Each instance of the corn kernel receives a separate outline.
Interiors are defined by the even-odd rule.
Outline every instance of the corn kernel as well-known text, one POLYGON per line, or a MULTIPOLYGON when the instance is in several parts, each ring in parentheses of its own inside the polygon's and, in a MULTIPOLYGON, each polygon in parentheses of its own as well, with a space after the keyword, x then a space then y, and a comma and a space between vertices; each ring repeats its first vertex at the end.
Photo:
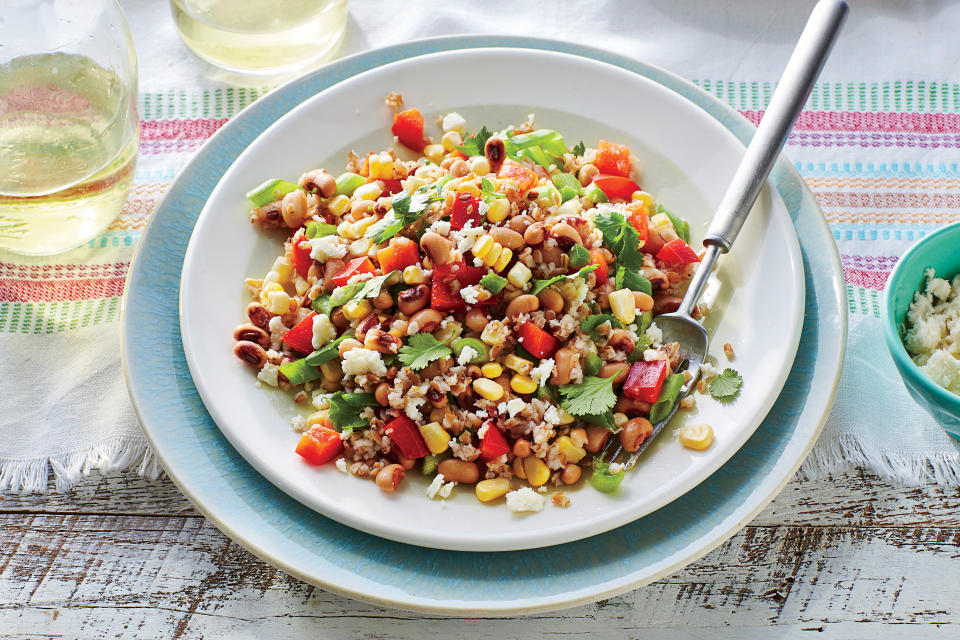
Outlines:
POLYGON ((266 274, 262 280, 263 285, 270 284, 275 284, 279 285, 280 281, 280 275, 276 271, 272 270, 266 274))
POLYGON ((368 229, 371 226, 378 221, 376 217, 372 216, 367 216, 353 223, 353 227, 357 238, 362 237, 368 229))
POLYGON ((635 202, 639 201, 643 203, 647 211, 649 212, 654 210, 655 201, 653 197, 650 193, 643 191, 634 191, 630 199, 635 202))
POLYGON ((338 195, 327 202, 327 210, 336 217, 341 217, 349 210, 351 202, 349 197, 342 195, 338 195))
POLYGON ((511 378, 510 385, 514 392, 521 394, 530 394, 536 392, 538 385, 528 375, 516 374, 511 378))
POLYGON ((511 489, 511 484, 509 478, 493 478, 478 482, 475 487, 475 491, 478 499, 482 502, 489 502, 505 495, 511 489))
POLYGON ((444 147, 440 144, 431 144, 425 146, 423 152, 426 157, 433 162, 438 164, 442 161, 444 153, 444 147))
POLYGON ((443 428, 439 422, 432 422, 425 425, 419 426, 419 430, 430 452, 434 454, 438 454, 447 450, 449 446, 450 435, 443 428))
POLYGON ((280 315, 288 313, 289 309, 290 298, 288 294, 282 290, 280 291, 269 291, 267 294, 266 307, 269 312, 275 314, 280 315))
POLYGON ((372 201, 377 199, 382 193, 382 188, 375 182, 370 182, 359 187, 354 191, 353 200, 368 200, 372 201))
POLYGON ((557 209, 556 215, 561 216, 579 216, 582 210, 582 204, 578 198, 574 197, 561 204, 557 209))
POLYGON ((483 262, 486 266, 491 267, 495 265, 499 259, 504 248, 498 243, 494 242, 492 247, 485 254, 482 258, 483 262))
POLYGON ((585 450, 574 443, 569 436, 561 436, 556 441, 559 453, 565 458, 566 462, 575 464, 579 462, 586 454, 585 450))
POLYGON ((681 428, 679 434, 679 441, 685 447, 696 450, 703 450, 710 447, 714 439, 713 428, 706 424, 690 424, 681 428))
POLYGON ((414 176, 410 176, 401 183, 405 191, 412 193, 421 187, 426 185, 427 181, 422 178, 414 176))
POLYGON ((481 333, 481 340, 485 343, 492 346, 500 345, 504 343, 506 338, 509 333, 509 328, 505 326, 502 322, 495 320, 490 322, 486 325, 481 333))
POLYGON ((510 211, 510 207, 507 200, 504 198, 493 198, 488 204, 488 208, 486 214, 486 219, 491 222, 496 223, 503 221, 506 218, 510 211))
POLYGON ((524 358, 522 358, 514 354, 509 354, 504 359, 504 365, 508 368, 513 370, 520 374, 524 375, 529 374, 533 367, 533 362, 524 358))
POLYGON ((511 260, 513 256, 513 251, 507 248, 503 248, 502 252, 496 262, 492 267, 498 273, 505 269, 511 260))
POLYGON ((466 121, 458 112, 450 112, 442 117, 441 122, 441 127, 444 132, 451 131, 457 131, 461 136, 465 134, 466 121))
POLYGON ((369 170, 370 178, 374 180, 393 179, 394 175, 393 166, 394 160, 389 154, 384 152, 378 155, 372 156, 369 163, 369 170))
POLYGON ((344 221, 339 223, 337 227, 337 234, 341 237, 347 239, 354 239, 357 237, 355 234, 353 223, 349 221, 344 221))
POLYGON ((613 414, 614 423, 616 427, 621 428, 628 422, 629 418, 625 414, 618 412, 613 414))
POLYGON ((373 242, 368 238, 360 238, 355 240, 349 245, 348 250, 352 257, 359 257, 368 255, 373 242))
POLYGON ((469 159, 468 166, 471 172, 479 176, 483 176, 491 172, 491 168, 489 162, 485 156, 474 156, 469 159))
POLYGON ((330 361, 320 366, 320 370, 323 378, 325 381, 338 382, 343 379, 343 373, 338 361, 334 360, 335 361, 330 361))
POLYGON ((483 260, 487 254, 491 251, 496 243, 492 237, 488 235, 483 235, 476 241, 471 249, 474 256, 483 260))
POLYGON ((421 284, 427 282, 427 277, 423 268, 418 264, 416 265, 411 265, 404 268, 402 272, 402 278, 404 283, 410 285, 421 284))
POLYGON ((671 221, 667 215, 662 213, 653 215, 650 219, 651 226, 655 229, 665 242, 671 241, 679 237, 676 233, 671 221))
POLYGON ((307 426, 310 427, 317 425, 324 425, 329 418, 329 410, 319 410, 309 415, 306 421, 307 426))
POLYGON ((575 419, 573 416, 561 407, 558 407, 559 425, 565 425, 573 423, 575 419))
POLYGON ((351 321, 356 321, 360 320, 368 315, 372 312, 372 304, 367 300, 361 300, 357 301, 351 301, 347 303, 342 307, 344 315, 351 321))
POLYGON ((493 362, 488 362, 481 367, 481 373, 484 377, 492 379, 500 376, 503 372, 503 368, 499 363, 493 362))
POLYGON ((456 147, 462 145, 462 137, 457 131, 447 131, 441 138, 441 144, 444 151, 451 151, 456 147))
POLYGON ((613 315, 625 325, 632 324, 636 318, 635 299, 631 290, 625 288, 613 292, 609 294, 609 302, 613 315))
POLYGON ((509 271, 507 277, 508 281, 517 288, 522 289, 530 280, 532 276, 532 273, 528 267, 521 262, 517 262, 509 271))
POLYGON ((286 257, 278 257, 275 261, 271 269, 271 271, 275 272, 278 277, 277 282, 283 283, 285 282, 289 282, 294 272, 292 264, 286 257))
POLYGON ((472 384, 474 391, 486 399, 494 402, 500 400, 504 394, 503 388, 496 382, 487 378, 479 378, 474 380, 472 384))
POLYGON ((463 182, 458 189, 458 193, 467 193, 472 196, 479 198, 481 194, 480 190, 474 182, 463 182))
POLYGON ((523 459, 523 468, 528 482, 531 486, 536 487, 542 486, 549 480, 550 474, 550 470, 541 459, 531 455, 523 459))

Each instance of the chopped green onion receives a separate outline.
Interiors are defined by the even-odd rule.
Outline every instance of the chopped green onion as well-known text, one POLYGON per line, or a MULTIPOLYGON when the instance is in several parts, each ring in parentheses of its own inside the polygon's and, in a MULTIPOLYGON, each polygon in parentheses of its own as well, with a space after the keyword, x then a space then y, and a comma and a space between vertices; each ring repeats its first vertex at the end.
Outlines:
POLYGON ((600 188, 595 184, 591 184, 586 190, 584 196, 596 204, 608 202, 608 198, 600 188))
POLYGON ((569 255, 569 265, 574 268, 579 268, 587 264, 590 260, 590 256, 589 251, 579 244, 575 244, 572 248, 569 255))
POLYGON ((624 477, 624 471, 622 470, 615 474, 609 472, 610 465, 595 458, 590 483, 597 490, 606 493, 611 493, 617 490, 624 477))
POLYGON ((317 367, 330 361, 339 356, 339 345, 347 338, 352 336, 352 333, 348 332, 329 343, 309 355, 303 360, 308 364, 317 367))
POLYGON ((471 364, 478 364, 487 360, 487 349, 485 344, 481 341, 475 338, 460 338, 454 342, 452 346, 456 358, 459 362, 459 357, 462 351, 468 347, 472 348, 477 353, 470 361, 471 364))
POLYGON ((488 273, 480 279, 480 284, 493 294, 496 294, 503 290, 507 283, 507 279, 494 273, 488 273))
POLYGON ((517 158, 529 158, 539 165, 544 167, 548 167, 553 164, 558 164, 555 160, 546 154, 542 148, 538 146, 531 146, 520 150, 517 154, 517 158))
POLYGON ((367 178, 350 172, 345 172, 336 178, 336 185, 337 187, 336 194, 350 196, 359 187, 367 183, 367 178))
POLYGON ((676 233, 685 243, 690 244, 690 229, 687 221, 675 215, 661 205, 657 204, 657 213, 663 213, 669 218, 676 233))
POLYGON ((638 334, 644 334, 651 324, 653 319, 652 311, 643 312, 640 318, 640 322, 638 323, 639 329, 638 334))
POLYGON ((684 378, 683 374, 679 373, 668 377, 662 388, 657 401, 651 408, 649 418, 650 422, 655 424, 667 418, 672 410, 684 382, 684 378))
POLYGON ((570 173, 559 173, 552 176, 552 181, 559 191, 563 202, 565 202, 574 197, 582 194, 584 190, 578 179, 570 173))
POLYGON ((615 277, 615 285, 616 289, 627 288, 633 291, 645 293, 652 296, 652 286, 651 282, 634 270, 628 269, 618 264, 615 277))
POLYGON ((423 458, 421 471, 423 476, 428 476, 435 475, 437 471, 440 462, 453 456, 449 449, 437 454, 428 454, 423 458))
MULTIPOLYGON (((556 130, 540 129, 532 132, 516 135, 510 137, 508 146, 518 150, 534 147, 539 147, 544 151, 554 156, 561 157, 569 151, 561 135, 556 130)), ((510 150, 508 147, 508 154, 510 150)))
POLYGON ((246 197, 257 207, 263 206, 270 203, 295 190, 299 189, 299 185, 280 179, 271 179, 266 181, 246 194, 246 197))
POLYGON ((320 378, 322 374, 319 369, 309 364, 306 359, 300 359, 280 365, 279 372, 284 375, 291 384, 301 384, 308 381, 320 378))
POLYGON ((438 196, 442 195, 442 187, 448 182, 453 179, 453 176, 448 174, 444 176, 439 179, 434 183, 436 190, 438 196))
POLYGON ((585 376, 595 376, 599 371, 604 361, 595 353, 588 353, 585 358, 583 368, 583 372, 585 376))
POLYGON ((307 226, 305 234, 307 238, 311 239, 319 237, 323 237, 337 234, 337 226, 335 225, 312 221, 307 226))

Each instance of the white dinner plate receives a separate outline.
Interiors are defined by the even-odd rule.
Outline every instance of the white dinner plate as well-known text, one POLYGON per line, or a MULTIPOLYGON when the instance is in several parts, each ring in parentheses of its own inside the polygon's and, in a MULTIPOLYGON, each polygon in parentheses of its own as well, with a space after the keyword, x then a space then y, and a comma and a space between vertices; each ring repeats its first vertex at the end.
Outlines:
POLYGON ((535 112, 538 126, 559 130, 570 143, 582 139, 591 147, 600 138, 628 144, 645 162, 644 186, 664 205, 690 221, 695 247, 745 148, 726 128, 688 100, 659 84, 612 65, 560 53, 519 49, 475 49, 426 55, 376 68, 334 85, 289 112, 258 137, 225 173, 203 208, 187 249, 181 280, 181 332, 188 365, 203 402, 225 436, 249 463, 279 488, 316 511, 362 531, 404 542, 437 548, 488 551, 541 547, 587 537, 639 518, 689 491, 727 461, 756 429, 780 393, 795 356, 803 321, 804 279, 797 237, 786 209, 776 192, 766 188, 729 255, 723 258, 717 276, 723 288, 707 322, 720 367, 728 365, 720 347, 729 342, 737 355, 731 364, 745 377, 743 391, 735 401, 723 405, 698 394, 696 410, 679 414, 626 477, 617 494, 602 494, 586 486, 567 492, 573 503, 567 508, 549 507, 538 514, 516 515, 500 504, 479 504, 470 487, 458 487, 447 501, 427 500, 424 479, 410 473, 398 493, 385 495, 373 483, 339 473, 331 464, 320 469, 304 464, 293 451, 299 436, 290 428, 291 418, 300 411, 287 395, 260 386, 251 371, 232 355, 232 328, 243 321, 248 297, 243 279, 262 276, 282 249, 280 238, 259 232, 247 221, 250 207, 243 194, 269 177, 294 180, 305 170, 322 166, 339 173, 351 148, 363 153, 391 146, 391 111, 383 102, 387 92, 396 91, 425 114, 429 133, 436 135, 435 116, 455 109, 466 117, 469 130, 502 128, 535 112), (717 439, 709 450, 695 453, 678 445, 676 428, 688 421, 711 423, 717 439))

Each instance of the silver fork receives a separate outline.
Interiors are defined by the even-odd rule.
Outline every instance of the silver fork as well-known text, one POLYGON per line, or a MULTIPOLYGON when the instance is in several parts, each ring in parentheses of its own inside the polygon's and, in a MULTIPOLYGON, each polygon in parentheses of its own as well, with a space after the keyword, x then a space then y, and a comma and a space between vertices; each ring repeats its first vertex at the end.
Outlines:
MULTIPOLYGON (((709 277, 720 254, 729 251, 758 196, 831 50, 849 10, 847 3, 842 0, 820 0, 813 10, 782 75, 768 107, 719 206, 703 241, 706 251, 677 310, 656 317, 656 323, 663 334, 663 343, 679 342, 681 353, 685 359, 681 365, 690 375, 667 417, 653 426, 653 432, 627 460, 624 467, 631 468, 645 449, 673 416, 682 400, 697 383, 709 345, 709 337, 704 327, 691 317, 691 313, 703 292, 709 277)), ((622 451, 617 438, 603 457, 607 461, 616 460, 622 451)))

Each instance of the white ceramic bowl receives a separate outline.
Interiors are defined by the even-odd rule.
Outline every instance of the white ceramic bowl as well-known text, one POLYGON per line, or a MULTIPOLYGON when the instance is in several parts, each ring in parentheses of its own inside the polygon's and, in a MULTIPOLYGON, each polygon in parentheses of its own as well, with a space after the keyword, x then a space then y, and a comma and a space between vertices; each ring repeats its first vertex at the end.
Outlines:
POLYGON ((450 500, 433 502, 424 496, 426 481, 410 473, 399 492, 385 495, 373 483, 336 472, 332 464, 319 469, 305 465, 293 451, 299 436, 290 429, 290 420, 298 411, 288 396, 258 386, 250 370, 232 356, 232 328, 243 320, 248 297, 242 279, 262 276, 282 248, 279 237, 257 232, 247 221, 246 191, 269 177, 296 178, 303 170, 323 166, 338 172, 349 149, 366 152, 391 146, 391 112, 383 103, 387 92, 396 91, 425 114, 430 129, 435 116, 454 109, 466 117, 469 129, 498 128, 536 114, 538 126, 558 129, 568 141, 607 139, 628 144, 646 162, 645 188, 676 213, 689 219, 696 245, 744 150, 728 131, 698 107, 660 85, 613 66, 560 53, 517 49, 477 49, 436 54, 401 61, 355 76, 307 100, 264 132, 227 171, 207 202, 189 244, 181 280, 181 331, 190 370, 206 407, 224 434, 250 464, 289 495, 331 518, 376 535, 429 547, 484 551, 533 548, 587 537, 641 517, 685 493, 722 465, 751 435, 779 394, 794 358, 802 324, 804 291, 802 267, 796 235, 783 203, 766 188, 730 255, 723 258, 718 274, 723 289, 707 323, 722 364, 721 344, 729 342, 737 352, 734 365, 746 379, 740 398, 724 406, 698 394, 696 411, 681 413, 626 477, 617 495, 601 494, 587 486, 567 492, 573 503, 566 509, 550 506, 538 514, 516 515, 499 504, 479 504, 470 487, 458 487, 450 500), (695 453, 678 445, 675 429, 688 420, 712 424, 717 439, 709 450, 695 453))

